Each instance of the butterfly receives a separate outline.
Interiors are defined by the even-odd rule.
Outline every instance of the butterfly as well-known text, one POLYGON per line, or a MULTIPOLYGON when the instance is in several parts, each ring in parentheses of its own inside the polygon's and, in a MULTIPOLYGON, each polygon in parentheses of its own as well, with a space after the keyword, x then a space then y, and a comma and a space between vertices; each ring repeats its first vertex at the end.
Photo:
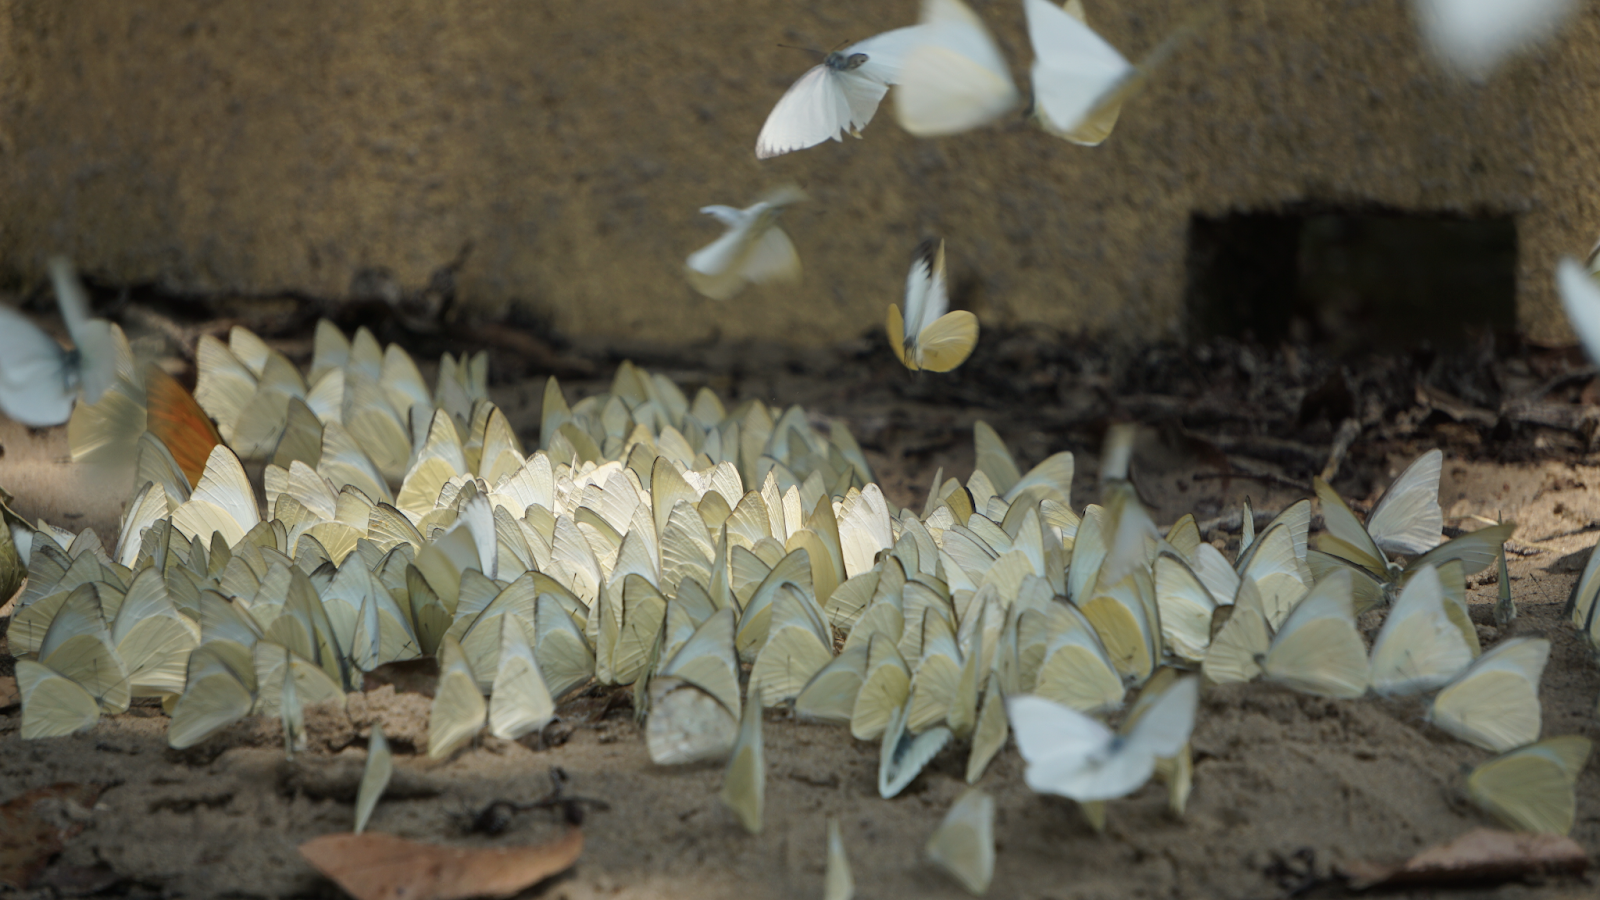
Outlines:
POLYGON ((758 137, 755 153, 761 160, 817 145, 828 139, 839 141, 844 131, 861 138, 860 130, 869 124, 887 89, 898 82, 904 53, 914 45, 920 29, 914 26, 889 31, 826 55, 822 63, 807 71, 786 91, 770 113, 758 137))
POLYGON ((1468 793, 1475 803, 1515 830, 1539 833, 1567 834, 1574 824, 1576 808, 1574 792, 1576 778, 1585 766, 1592 749, 1591 740, 1580 736, 1569 735, 1548 739, 1509 751, 1480 765, 1467 778, 1468 793))
POLYGON ((1568 18, 1577 5, 1573 0, 1414 0, 1414 15, 1425 42, 1448 63, 1470 75, 1481 77, 1519 46, 1548 37, 1568 18))
POLYGON ((1566 313, 1573 329, 1591 360, 1600 360, 1600 287, 1583 265, 1570 258, 1564 258, 1557 264, 1556 277, 1557 287, 1566 313))
POLYGON ((746 830, 753 834, 760 834, 763 825, 765 770, 762 730, 762 716, 763 704, 759 686, 747 698, 737 739, 726 769, 720 799, 735 815, 746 830))
POLYGON ((381 721, 375 721, 372 726, 368 747, 367 758, 358 787, 353 832, 358 834, 363 831, 377 803, 388 784, 393 770, 392 754, 383 730, 381 721))
POLYGON ((147 429, 163 443, 191 484, 199 483, 211 452, 222 440, 217 429, 189 392, 170 375, 156 365, 147 365, 145 372, 147 429))
POLYGON ((690 255, 686 262, 686 275, 692 287, 715 300, 726 300, 738 293, 746 284, 799 280, 800 262, 792 242, 776 224, 778 216, 786 207, 805 200, 806 194, 794 185, 785 185, 767 193, 756 203, 744 209, 715 205, 702 207, 701 212, 715 218, 729 229, 720 238, 690 255))
POLYGON ((1207 9, 1173 33, 1137 65, 1131 63, 1088 26, 1081 2, 1071 0, 1062 8, 1046 0, 1024 0, 1030 39, 1036 57, 1032 71, 1035 118, 1046 131, 1078 144, 1095 147, 1110 136, 1125 101, 1141 89, 1149 73, 1159 66, 1214 13, 1207 9))
POLYGON ((964 310, 949 312, 943 241, 928 240, 919 246, 907 277, 904 317, 898 305, 889 305, 886 326, 891 349, 908 369, 947 372, 961 365, 971 353, 978 338, 978 323, 975 314, 964 310))
POLYGON ((112 384, 116 373, 116 346, 110 323, 89 317, 87 295, 68 260, 55 256, 48 262, 61 314, 75 347, 67 351, 20 313, 0 306, 0 411, 19 423, 32 427, 46 427, 66 422, 80 393, 86 403, 95 404, 112 384))
POLYGON ((954 803, 925 847, 926 856, 957 879, 969 893, 979 897, 986 892, 992 880, 995 860, 994 830, 995 803, 994 798, 976 787, 969 787, 954 803))
POLYGON ((1023 695, 1008 698, 1007 705, 1012 727, 1026 763, 1025 781, 1034 791, 1062 795, 1081 802, 1113 799, 1134 792, 1152 776, 1157 759, 1175 757, 1189 741, 1198 702, 1199 682, 1195 677, 1180 678, 1124 732, 1114 732, 1098 721, 1072 709, 1038 697, 1023 695))
POLYGON ((924 0, 917 44, 907 51, 895 97, 895 113, 903 129, 918 137, 949 135, 972 129, 1000 117, 1018 104, 1018 94, 1007 65, 992 37, 976 14, 960 0, 924 0))

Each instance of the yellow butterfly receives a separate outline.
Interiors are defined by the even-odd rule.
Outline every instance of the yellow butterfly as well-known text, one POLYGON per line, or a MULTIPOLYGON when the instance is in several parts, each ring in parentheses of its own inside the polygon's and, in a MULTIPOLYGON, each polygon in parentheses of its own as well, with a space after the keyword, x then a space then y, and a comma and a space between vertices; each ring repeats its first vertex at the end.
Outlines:
POLYGON ((886 326, 889 342, 898 360, 909 369, 947 372, 961 365, 972 352, 979 335, 977 318, 972 312, 963 310, 947 312, 949 301, 947 290, 943 241, 928 240, 919 246, 907 277, 904 318, 898 305, 889 305, 886 326))

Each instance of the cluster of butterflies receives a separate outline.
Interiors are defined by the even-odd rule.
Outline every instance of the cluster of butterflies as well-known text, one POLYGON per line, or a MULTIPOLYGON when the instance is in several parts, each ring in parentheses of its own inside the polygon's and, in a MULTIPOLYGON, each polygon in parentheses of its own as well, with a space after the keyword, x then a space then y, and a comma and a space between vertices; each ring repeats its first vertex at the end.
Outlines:
MULTIPOLYGON (((1501 558, 1509 522, 1440 543, 1439 452, 1428 452, 1396 480, 1364 526, 1328 486, 1317 485, 1329 531, 1309 548, 1310 501, 1297 502, 1256 536, 1249 513, 1237 561, 1204 542, 1191 516, 1161 534, 1126 479, 1129 432, 1114 429, 1103 477, 1106 504, 1071 509, 1072 455, 1059 452, 1025 474, 991 427, 975 426, 977 469, 964 484, 939 472, 922 511, 891 509, 844 431, 822 438, 801 411, 774 421, 756 404, 731 417, 708 391, 689 404, 669 383, 625 365, 607 395, 569 407, 552 380, 544 415, 549 448, 524 456, 499 410, 480 398, 466 422, 438 407, 392 500, 374 498, 299 458, 265 468, 269 516, 261 516, 238 456, 223 443, 212 448, 193 487, 154 433, 142 436, 141 484, 115 549, 41 525, 28 544, 29 579, 10 629, 28 738, 74 733, 143 696, 159 698, 172 717, 168 742, 187 747, 252 714, 280 717, 290 753, 304 742, 304 708, 361 688, 361 674, 388 663, 434 655, 441 671, 430 718, 429 756, 445 757, 485 730, 511 739, 544 727, 562 697, 588 683, 631 686, 651 758, 662 765, 728 759, 722 799, 753 832, 763 819, 762 709, 789 704, 800 717, 848 724, 854 738, 880 741, 879 793, 893 798, 951 741, 967 741, 967 779, 974 783, 1014 732, 1032 789, 1073 798, 1102 826, 1107 803, 1160 776, 1181 813, 1193 774, 1188 749, 1201 683, 1267 679, 1307 693, 1338 697, 1435 691, 1429 721, 1500 756, 1473 771, 1468 789, 1484 807, 1519 828, 1565 832, 1573 820, 1572 784, 1589 751, 1585 738, 1539 740, 1538 684, 1549 646, 1542 638, 1511 638, 1481 654, 1464 608, 1464 578, 1501 558), (1358 609, 1393 603, 1370 655, 1354 622, 1358 609), (1131 688, 1140 694, 1115 731, 1100 720, 1122 708, 1131 688), (744 463, 762 471, 760 490, 745 491, 744 463)), ((992 875, 992 802, 979 791, 963 796, 929 844, 929 854, 975 891, 992 875)))

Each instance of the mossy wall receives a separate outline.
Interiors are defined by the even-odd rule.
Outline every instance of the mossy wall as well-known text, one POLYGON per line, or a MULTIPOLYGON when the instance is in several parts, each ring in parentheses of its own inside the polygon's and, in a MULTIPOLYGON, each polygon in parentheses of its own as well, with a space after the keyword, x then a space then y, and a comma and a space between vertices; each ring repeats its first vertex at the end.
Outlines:
MULTIPOLYGON (((1549 275, 1559 254, 1586 252, 1600 226, 1593 185, 1600 168, 1600 11, 1591 6, 1556 39, 1477 86, 1442 72, 1419 48, 1405 3, 1394 0, 1245 0, 1233 3, 1129 104, 1110 142, 1095 150, 1072 146, 1016 121, 949 139, 923 142, 899 131, 886 105, 865 136, 759 163, 751 148, 768 110, 813 58, 779 43, 826 48, 916 20, 915 0, 540 0, 534 3, 475 0, 222 0, 0 0, 0 278, 39 280, 47 254, 67 250, 93 278, 178 291, 347 297, 359 275, 385 270, 402 291, 416 291, 470 247, 457 279, 463 302, 490 315, 521 304, 569 335, 679 342, 760 337, 807 343, 849 339, 881 325, 885 304, 898 299, 910 253, 924 235, 945 236, 957 299, 991 325, 1032 323, 1132 338, 1181 331, 1188 218, 1302 203, 1515 217, 1519 324, 1533 338, 1566 336, 1549 275), (752 290, 723 305, 694 295, 680 276, 684 256, 719 233, 700 205, 749 203, 769 185, 796 180, 813 198, 784 218, 806 265, 802 286, 752 290)), ((1154 46, 1194 5, 1146 0, 1088 0, 1090 22, 1133 59, 1154 46)), ((1030 61, 1020 2, 977 0, 1020 78, 1030 61)))

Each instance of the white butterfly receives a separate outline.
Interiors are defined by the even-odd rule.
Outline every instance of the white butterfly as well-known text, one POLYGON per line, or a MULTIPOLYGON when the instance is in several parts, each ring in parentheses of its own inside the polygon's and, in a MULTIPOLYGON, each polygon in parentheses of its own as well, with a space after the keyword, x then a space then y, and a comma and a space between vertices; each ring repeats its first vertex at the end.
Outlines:
POLYGON ((1566 20, 1577 5, 1573 0, 1414 0, 1414 14, 1425 41, 1448 62, 1470 75, 1482 77, 1505 56, 1522 45, 1548 37, 1566 20))
POLYGON ((920 137, 951 135, 974 128, 1000 117, 1016 106, 1019 97, 1005 61, 983 22, 960 0, 924 0, 921 19, 922 28, 914 47, 907 51, 895 100, 896 117, 906 131, 920 137))
POLYGON ((1025 695, 1008 698, 1007 705, 1012 728, 1017 737, 1019 749, 1027 763, 1024 781, 1036 792, 1059 794, 1081 802, 1113 799, 1134 792, 1154 773, 1156 759, 1175 757, 1188 741, 1194 724, 1199 688, 1198 678, 1188 677, 1177 680, 1125 733, 1113 731, 1095 719, 1052 701, 1025 695))
POLYGON ((89 318, 87 297, 68 260, 57 256, 48 263, 61 313, 75 347, 67 351, 22 315, 6 307, 0 307, 0 410, 13 420, 33 428, 61 424, 69 419, 74 400, 81 390, 86 403, 94 404, 114 382, 116 347, 108 321, 89 318))
POLYGON ((943 241, 929 240, 920 245, 907 277, 904 318, 899 307, 891 304, 888 309, 886 327, 890 344, 897 358, 910 369, 946 372, 956 368, 970 355, 978 337, 978 324, 975 314, 964 310, 947 312, 949 303, 945 274, 943 241))
POLYGON ((755 154, 761 160, 813 146, 829 139, 839 141, 844 131, 861 138, 860 130, 868 125, 888 88, 898 82, 904 55, 917 39, 918 26, 892 30, 828 54, 822 63, 805 72, 785 93, 771 111, 758 137, 755 154))
POLYGON ((1600 287, 1583 265, 1570 258, 1563 258, 1558 264, 1556 272, 1557 287, 1568 319, 1591 360, 1600 360, 1600 287))
POLYGON ((785 207, 806 199, 806 194, 794 185, 785 185, 770 192, 752 206, 742 210, 720 205, 702 207, 701 212, 714 217, 729 228, 720 238, 689 256, 686 265, 686 273, 691 285, 702 294, 717 300, 726 300, 738 293, 746 283, 762 283, 775 280, 794 281, 799 279, 800 263, 795 248, 785 233, 776 226, 777 217, 785 207))
POLYGON ((1036 59, 1032 71, 1035 112, 1044 129, 1076 143, 1094 146, 1108 137, 1120 111, 1121 101, 1113 96, 1137 76, 1139 70, 1087 25, 1081 18, 1047 0, 1024 0, 1029 32, 1036 59))

